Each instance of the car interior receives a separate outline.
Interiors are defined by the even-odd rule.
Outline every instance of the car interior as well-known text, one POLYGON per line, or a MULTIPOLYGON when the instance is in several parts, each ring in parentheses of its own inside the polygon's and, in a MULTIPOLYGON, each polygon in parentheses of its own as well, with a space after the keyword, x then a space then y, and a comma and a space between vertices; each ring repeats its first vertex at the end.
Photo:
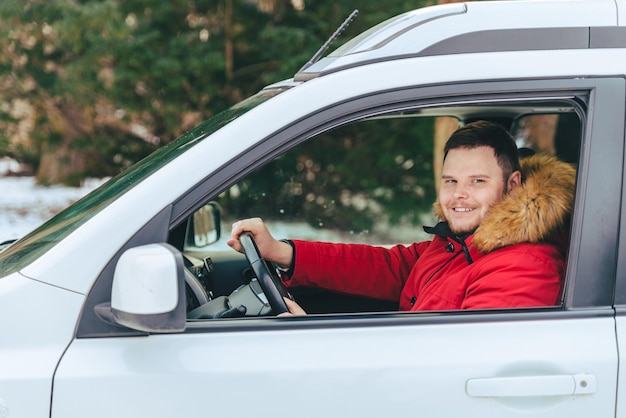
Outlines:
MULTIPOLYGON (((570 97, 561 99, 528 100, 458 104, 438 107, 420 107, 366 117, 315 136, 292 148, 210 199, 192 215, 170 231, 169 242, 184 254, 187 271, 187 309, 189 321, 225 318, 273 315, 277 312, 276 302, 271 303, 265 293, 276 291, 276 287, 269 289, 259 274, 272 276, 272 280, 280 282, 275 267, 267 262, 267 272, 258 273, 251 259, 230 249, 225 243, 230 234, 230 226, 236 219, 261 216, 276 238, 355 242, 387 246, 430 239, 422 231, 422 225, 433 225, 432 204, 436 198, 443 143, 457 127, 476 120, 487 120, 498 123, 507 128, 518 144, 521 157, 535 153, 547 153, 574 165, 578 164, 584 129, 584 104, 570 97)), ((398 303, 308 288, 292 288, 288 291, 309 314, 335 314, 397 311, 398 303)))

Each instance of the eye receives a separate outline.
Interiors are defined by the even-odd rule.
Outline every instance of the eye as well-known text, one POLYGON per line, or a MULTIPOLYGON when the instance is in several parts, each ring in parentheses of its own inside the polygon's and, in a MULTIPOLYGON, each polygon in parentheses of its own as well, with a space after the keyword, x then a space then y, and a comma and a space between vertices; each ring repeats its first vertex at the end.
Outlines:
POLYGON ((471 183, 472 182, 474 184, 480 184, 485 183, 485 180, 484 179, 476 178, 477 179, 472 179, 471 183))

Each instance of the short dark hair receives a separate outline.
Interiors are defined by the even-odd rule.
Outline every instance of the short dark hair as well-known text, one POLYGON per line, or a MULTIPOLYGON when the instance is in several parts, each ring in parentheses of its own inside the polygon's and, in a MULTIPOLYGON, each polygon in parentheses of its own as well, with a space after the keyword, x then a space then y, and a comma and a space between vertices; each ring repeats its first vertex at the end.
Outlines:
POLYGON ((450 150, 462 148, 471 149, 483 146, 489 147, 493 149, 497 161, 503 172, 505 184, 512 172, 520 171, 519 155, 517 147, 513 138, 507 130, 500 125, 490 122, 481 120, 467 124, 454 132, 447 141, 444 148, 444 161, 450 150))

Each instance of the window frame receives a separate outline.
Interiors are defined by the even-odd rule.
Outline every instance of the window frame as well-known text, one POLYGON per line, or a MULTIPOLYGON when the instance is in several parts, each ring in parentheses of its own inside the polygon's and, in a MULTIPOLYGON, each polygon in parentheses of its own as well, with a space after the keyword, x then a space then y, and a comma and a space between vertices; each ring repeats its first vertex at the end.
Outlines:
MULTIPOLYGON (((521 309, 517 310, 462 311, 433 315, 429 312, 417 313, 374 313, 324 316, 277 322, 274 318, 245 318, 223 321, 189 322, 186 333, 249 329, 258 330, 276 327, 363 326, 385 325, 439 322, 464 322, 556 318, 611 315, 612 311, 606 309, 612 307, 620 203, 619 194, 610 191, 621 190, 624 126, 620 119, 619 124, 611 116, 616 110, 624 114, 624 80, 618 77, 590 79, 545 79, 452 83, 444 85, 410 87, 398 90, 377 92, 334 104, 293 122, 260 141, 246 151, 206 177, 171 205, 171 211, 164 209, 163 216, 169 215, 168 225, 158 225, 151 222, 138 232, 134 245, 165 240, 169 230, 173 229, 202 205, 273 158, 320 133, 365 117, 418 105, 432 105, 456 101, 541 100, 560 98, 577 98, 587 104, 587 113, 582 116, 583 135, 580 154, 577 189, 563 307, 521 309), (608 172, 609 180, 603 183, 602 192, 605 199, 591 199, 598 194, 590 187, 603 180, 608 172), (613 250, 603 250, 600 258, 591 257, 600 241, 613 250), (594 220, 599 215, 607 221, 599 227, 594 220), (603 164, 603 156, 611 163, 603 164)), ((95 285, 100 292, 109 290, 114 264, 118 254, 101 275, 95 285)), ((112 333, 111 329, 95 329, 92 322, 84 325, 78 336, 91 336, 112 333)), ((94 304, 88 300, 85 311, 92 311, 94 304)), ((114 335, 127 332, 116 329, 114 335)))

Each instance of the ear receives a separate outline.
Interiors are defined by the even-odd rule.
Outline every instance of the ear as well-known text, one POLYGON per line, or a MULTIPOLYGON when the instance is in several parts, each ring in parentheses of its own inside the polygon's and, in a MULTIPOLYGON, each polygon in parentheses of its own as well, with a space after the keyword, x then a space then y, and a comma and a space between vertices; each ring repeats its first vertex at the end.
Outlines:
POLYGON ((434 210, 434 214, 437 218, 438 220, 443 221, 447 221, 447 220, 443 212, 443 210, 439 201, 440 200, 438 200, 434 202, 433 206, 434 210))
POLYGON ((520 171, 514 171, 509 177, 507 183, 507 188, 506 192, 509 193, 517 187, 521 185, 522 180, 521 173, 520 171))

